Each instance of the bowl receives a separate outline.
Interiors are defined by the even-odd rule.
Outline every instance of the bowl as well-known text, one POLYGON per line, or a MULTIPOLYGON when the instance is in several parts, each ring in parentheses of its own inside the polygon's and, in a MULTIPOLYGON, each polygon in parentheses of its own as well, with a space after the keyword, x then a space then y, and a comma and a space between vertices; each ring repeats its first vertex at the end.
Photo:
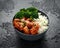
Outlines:
MULTIPOLYGON (((20 31, 19 30, 15 28, 15 31, 18 33, 19 37, 25 40, 32 41, 40 39, 44 36, 48 29, 44 32, 40 34, 32 35, 25 34, 20 31)), ((41 11, 38 10, 39 13, 40 11, 41 15, 45 15, 47 17, 48 21, 48 27, 49 25, 49 19, 47 15, 41 11)), ((14 19, 16 17, 13 17, 13 21, 14 19)))

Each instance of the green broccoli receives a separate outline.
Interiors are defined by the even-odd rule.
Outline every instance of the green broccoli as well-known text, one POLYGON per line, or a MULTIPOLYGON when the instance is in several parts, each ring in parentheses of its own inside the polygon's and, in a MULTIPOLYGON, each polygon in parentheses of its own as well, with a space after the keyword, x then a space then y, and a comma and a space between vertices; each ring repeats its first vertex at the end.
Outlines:
POLYGON ((38 18, 38 10, 37 9, 33 7, 30 7, 26 9, 24 8, 20 10, 20 11, 16 13, 15 18, 23 18, 24 17, 33 19, 34 18, 38 18))

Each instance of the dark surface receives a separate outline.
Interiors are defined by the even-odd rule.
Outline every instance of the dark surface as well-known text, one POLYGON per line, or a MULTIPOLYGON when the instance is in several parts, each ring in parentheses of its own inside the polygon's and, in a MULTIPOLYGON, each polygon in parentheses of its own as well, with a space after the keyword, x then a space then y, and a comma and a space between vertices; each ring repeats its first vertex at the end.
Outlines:
POLYGON ((60 48, 60 0, 0 0, 0 48, 60 48), (34 6, 48 15, 50 21, 50 25, 49 23, 50 27, 45 36, 43 36, 45 37, 37 41, 26 41, 20 38, 15 31, 12 24, 12 20, 15 14, 15 13, 19 11, 19 9, 24 8, 31 7, 29 6, 34 6))

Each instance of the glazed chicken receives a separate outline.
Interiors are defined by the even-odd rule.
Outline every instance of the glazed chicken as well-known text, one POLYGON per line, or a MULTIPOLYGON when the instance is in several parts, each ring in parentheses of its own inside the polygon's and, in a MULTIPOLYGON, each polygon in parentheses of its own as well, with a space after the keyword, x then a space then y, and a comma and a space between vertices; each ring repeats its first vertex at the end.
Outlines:
POLYGON ((28 18, 17 19, 17 18, 13 20, 13 23, 14 27, 21 31, 23 31, 23 33, 28 34, 32 34, 33 35, 37 34, 40 27, 38 23, 36 23, 28 18))

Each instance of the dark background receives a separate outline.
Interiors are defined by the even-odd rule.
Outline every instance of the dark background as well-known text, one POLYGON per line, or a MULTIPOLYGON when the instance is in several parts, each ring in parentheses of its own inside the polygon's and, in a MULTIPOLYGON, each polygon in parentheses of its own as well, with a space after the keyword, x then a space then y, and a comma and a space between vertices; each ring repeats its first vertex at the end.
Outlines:
POLYGON ((60 48, 60 0, 0 0, 0 48, 60 48), (12 20, 16 12, 17 12, 22 8, 26 8, 32 6, 34 6, 41 11, 48 15, 50 23, 49 21, 49 29, 45 35, 45 37, 39 40, 35 41, 26 41, 20 38, 16 33, 14 29, 12 24, 12 20))

